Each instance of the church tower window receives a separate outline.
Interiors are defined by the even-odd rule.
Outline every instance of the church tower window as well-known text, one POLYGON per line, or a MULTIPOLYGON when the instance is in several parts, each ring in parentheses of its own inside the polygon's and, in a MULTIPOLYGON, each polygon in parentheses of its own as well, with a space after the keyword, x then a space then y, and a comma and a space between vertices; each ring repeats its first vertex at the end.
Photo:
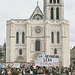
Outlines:
POLYGON ((52 0, 50 0, 50 3, 52 3, 52 0))
POLYGON ((22 42, 24 45, 24 36, 25 36, 23 31, 22 34, 22 42))
POLYGON ((44 19, 43 18, 43 16, 39 14, 35 14, 33 17, 33 19, 38 20, 44 19))
POLYGON ((54 43, 54 32, 52 32, 51 35, 51 43, 54 43))
POLYGON ((52 7, 51 10, 51 19, 54 19, 54 12, 52 7))
POLYGON ((57 54, 57 49, 55 49, 54 52, 54 54, 57 54))
POLYGON ((17 32, 16 35, 16 42, 18 45, 19 41, 19 32, 17 32))
POLYGON ((19 55, 22 55, 22 50, 20 48, 19 53, 19 55))
POLYGON ((54 3, 56 3, 56 0, 54 0, 54 3))
POLYGON ((35 45, 35 51, 40 51, 40 41, 38 40, 36 40, 35 45))
POLYGON ((57 43, 59 43, 59 32, 57 32, 57 43))
POLYGON ((57 0, 57 3, 61 3, 59 2, 61 1, 57 0))
POLYGON ((59 8, 57 8, 56 11, 56 19, 59 19, 59 8))

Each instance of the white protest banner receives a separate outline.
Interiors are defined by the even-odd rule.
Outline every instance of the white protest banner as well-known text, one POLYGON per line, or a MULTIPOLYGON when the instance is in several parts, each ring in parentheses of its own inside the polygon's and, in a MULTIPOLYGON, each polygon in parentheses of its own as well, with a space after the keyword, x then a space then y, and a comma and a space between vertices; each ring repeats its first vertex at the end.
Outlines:
POLYGON ((38 66, 59 66, 59 56, 57 55, 38 55, 37 60, 38 58, 38 66))
POLYGON ((14 68, 20 68, 20 63, 14 63, 14 68))

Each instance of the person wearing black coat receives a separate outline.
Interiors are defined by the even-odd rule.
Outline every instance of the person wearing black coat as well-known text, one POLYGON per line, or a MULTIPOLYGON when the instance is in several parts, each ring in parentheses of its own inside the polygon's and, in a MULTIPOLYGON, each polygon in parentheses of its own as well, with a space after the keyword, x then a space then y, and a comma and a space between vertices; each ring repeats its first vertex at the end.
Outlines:
POLYGON ((48 68, 46 68, 45 73, 47 75, 49 74, 49 72, 48 68))

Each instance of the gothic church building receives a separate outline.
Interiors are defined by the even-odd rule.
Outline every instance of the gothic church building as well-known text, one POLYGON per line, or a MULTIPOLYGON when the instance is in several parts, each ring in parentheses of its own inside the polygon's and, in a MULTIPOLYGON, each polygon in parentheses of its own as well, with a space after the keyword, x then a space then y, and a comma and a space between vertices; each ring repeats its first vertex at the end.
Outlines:
POLYGON ((53 55, 59 55, 59 60, 60 64, 59 65, 67 67, 70 65, 70 43, 69 26, 69 21, 64 19, 64 1, 62 0, 42 0, 45 2, 43 2, 44 4, 43 9, 44 7, 43 13, 41 10, 39 6, 37 5, 34 11, 30 17, 29 19, 12 19, 7 21, 6 30, 7 31, 6 34, 6 41, 7 39, 6 46, 6 62, 33 62, 37 60, 37 56, 40 54, 53 55))

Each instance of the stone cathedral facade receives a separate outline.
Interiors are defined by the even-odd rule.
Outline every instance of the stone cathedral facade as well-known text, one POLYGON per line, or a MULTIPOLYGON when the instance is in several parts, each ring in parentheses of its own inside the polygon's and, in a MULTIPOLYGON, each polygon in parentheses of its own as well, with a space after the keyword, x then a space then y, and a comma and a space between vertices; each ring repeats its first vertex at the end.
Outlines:
POLYGON ((43 2, 44 4, 43 9, 44 7, 43 13, 41 10, 39 6, 37 5, 34 11, 30 17, 29 19, 12 19, 7 21, 7 25, 6 28, 7 26, 6 38, 7 42, 6 43, 6 62, 33 62, 37 60, 37 56, 40 54, 54 55, 56 55, 54 54, 59 55, 59 61, 61 66, 63 66, 68 67, 70 64, 70 39, 69 32, 70 34, 69 29, 69 21, 64 19, 64 1, 62 0, 42 0, 45 2, 43 2))

